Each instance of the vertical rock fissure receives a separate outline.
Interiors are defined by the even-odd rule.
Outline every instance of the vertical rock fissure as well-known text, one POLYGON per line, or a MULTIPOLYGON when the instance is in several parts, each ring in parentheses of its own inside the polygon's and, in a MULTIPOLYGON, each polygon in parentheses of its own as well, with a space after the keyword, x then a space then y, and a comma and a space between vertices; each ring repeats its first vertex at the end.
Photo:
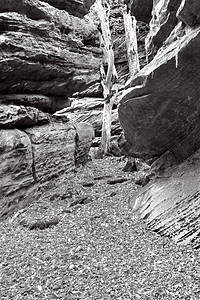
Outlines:
POLYGON ((30 141, 31 147, 32 160, 32 164, 31 168, 32 170, 32 174, 34 182, 35 183, 37 182, 37 178, 35 164, 35 158, 34 147, 33 143, 31 139, 31 136, 25 131, 23 131, 28 137, 30 141))
MULTIPOLYGON (((78 157, 76 156, 78 156, 79 148, 79 136, 76 130, 75 138, 75 145, 74 156, 75 166, 77 166, 78 157)), ((75 128, 74 126, 75 130, 77 129, 75 128)))

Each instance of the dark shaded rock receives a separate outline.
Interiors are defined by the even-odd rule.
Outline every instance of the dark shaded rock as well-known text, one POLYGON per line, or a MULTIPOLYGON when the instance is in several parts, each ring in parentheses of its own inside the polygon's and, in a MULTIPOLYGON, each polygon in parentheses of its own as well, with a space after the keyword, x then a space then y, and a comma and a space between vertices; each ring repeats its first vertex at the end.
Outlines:
POLYGON ((101 175, 103 176, 99 176, 92 178, 95 180, 100 180, 112 177, 111 175, 101 175))
POLYGON ((51 218, 46 220, 46 219, 33 220, 28 222, 27 221, 22 219, 20 222, 20 225, 24 226, 22 227, 26 227, 30 230, 34 230, 38 229, 43 230, 56 225, 59 223, 59 218, 57 217, 53 217, 51 218))
POLYGON ((94 148, 98 148, 100 146, 101 142, 101 137, 95 137, 92 142, 92 145, 90 145, 94 148))
POLYGON ((173 153, 169 151, 167 151, 157 159, 151 164, 151 167, 152 173, 156 173, 159 174, 174 166, 178 164, 177 160, 173 153))
POLYGON ((42 95, 22 94, 9 94, 5 95, 0 95, 0 103, 3 104, 9 105, 10 104, 17 105, 32 106, 37 108, 45 112, 53 113, 56 111, 68 106, 70 106, 71 102, 67 97, 63 97, 49 96, 42 95))
POLYGON ((166 44, 155 57, 151 63, 141 70, 139 76, 129 84, 134 87, 128 90, 123 97, 119 107, 119 111, 120 123, 124 129, 125 137, 127 141, 123 143, 123 149, 129 156, 146 158, 157 157, 161 155, 168 150, 174 155, 177 161, 182 161, 200 147, 200 135, 199 102, 200 90, 199 86, 200 74, 197 67, 200 63, 200 56, 198 50, 200 46, 200 29, 196 28, 186 33, 183 28, 179 31, 183 35, 174 40, 172 44, 166 44), (143 83, 140 87, 136 85, 143 83))
POLYGON ((137 197, 131 200, 131 205, 133 210, 138 212, 151 229, 162 235, 166 235, 170 237, 175 241, 179 243, 188 244, 190 243, 194 248, 200 248, 200 185, 199 181, 200 175, 200 151, 194 154, 174 170, 171 177, 171 173, 165 172, 163 178, 157 179, 139 191, 137 197))
POLYGON ((142 171, 140 171, 136 173, 135 178, 135 184, 142 186, 148 185, 147 184, 150 180, 150 179, 147 173, 142 171))
POLYGON ((189 1, 191 0, 186 0, 182 9, 179 13, 178 15, 179 19, 180 19, 186 24, 192 27, 198 24, 200 24, 200 2, 197 0, 189 1))
POLYGON ((117 195, 117 193, 116 192, 112 192, 110 195, 110 197, 113 197, 117 195))
POLYGON ((85 196, 78 196, 70 203, 69 207, 71 207, 75 206, 79 204, 84 204, 84 201, 86 201, 88 197, 87 195, 85 196))
POLYGON ((119 148, 118 141, 118 137, 120 136, 116 135, 113 135, 115 136, 111 136, 110 142, 110 146, 109 153, 113 155, 114 156, 121 156, 123 155, 121 149, 119 148))
POLYGON ((131 13, 135 16, 138 21, 141 21, 147 23, 151 20, 151 14, 153 6, 153 0, 133 0, 132 3, 131 9, 131 13))
POLYGON ((113 185, 114 184, 122 183, 129 180, 129 179, 125 177, 123 178, 118 178, 112 179, 107 181, 107 184, 113 185))
POLYGON ((49 123, 49 116, 43 112, 33 107, 29 107, 10 105, 0 105, 0 129, 5 128, 3 129, 10 128, 24 128, 31 127, 35 125, 42 125, 48 123, 49 123))
POLYGON ((123 167, 122 171, 127 172, 133 172, 137 171, 135 162, 135 158, 128 158, 128 159, 125 166, 123 167))
POLYGON ((143 159, 135 158, 135 163, 136 169, 137 171, 141 171, 145 172, 149 171, 151 167, 150 166, 150 165, 146 163, 143 159))
POLYGON ((83 182, 82 185, 84 187, 90 187, 94 186, 94 182, 83 182))

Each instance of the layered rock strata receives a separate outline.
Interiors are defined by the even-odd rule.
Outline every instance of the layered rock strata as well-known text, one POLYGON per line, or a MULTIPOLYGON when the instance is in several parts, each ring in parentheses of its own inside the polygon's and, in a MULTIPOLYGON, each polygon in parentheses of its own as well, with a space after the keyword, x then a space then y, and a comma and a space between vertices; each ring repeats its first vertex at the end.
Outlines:
POLYGON ((0 0, 0 130, 0 198, 0 220, 11 214, 14 210, 34 201, 41 195, 41 190, 50 189, 56 182, 56 178, 62 175, 67 178, 68 174, 76 165, 86 163, 89 150, 94 134, 92 124, 71 124, 51 122, 51 114, 58 110, 69 106, 71 102, 69 98, 72 94, 86 90, 99 91, 100 81, 99 68, 102 54, 99 48, 99 35, 97 26, 90 17, 84 16, 93 2, 92 0, 63 1, 48 0, 50 1, 28 0, 5 1, 0 0))
POLYGON ((79 124, 75 126, 71 124, 57 123, 51 123, 43 126, 36 126, 22 130, 16 129, 4 129, 0 130, 0 196, 0 220, 4 219, 16 210, 38 199, 41 195, 40 190, 50 189, 56 182, 58 178, 62 175, 67 179, 76 165, 86 163, 94 134, 92 125, 84 123, 79 124))
MULTIPOLYGON (((96 137, 100 137, 101 136, 101 132, 103 119, 103 113, 104 99, 102 98, 90 98, 86 97, 81 99, 74 99, 72 102, 71 106, 63 109, 54 113, 53 118, 54 118, 58 121, 70 122, 74 123, 85 122, 90 123, 93 127, 95 131, 95 135, 96 137)), ((119 123, 118 114, 118 113, 117 109, 115 104, 113 111, 112 109, 112 115, 111 134, 114 135, 118 135, 121 133, 122 129, 119 123)))
POLYGON ((153 60, 139 72, 138 76, 129 81, 127 85, 128 89, 125 92, 120 103, 119 112, 120 122, 123 127, 127 141, 124 146, 124 150, 131 156, 137 156, 146 158, 157 157, 161 155, 166 151, 172 152, 179 162, 185 159, 200 147, 199 130, 200 130, 199 117, 199 97, 200 93, 199 86, 200 74, 197 67, 200 63, 200 57, 198 49, 200 45, 200 26, 191 27, 181 22, 179 22, 157 53, 153 60))
POLYGON ((173 172, 167 173, 161 178, 157 178, 155 182, 151 182, 141 190, 135 198, 130 201, 131 208, 136 212, 144 219, 150 228, 162 235, 170 236, 175 242, 183 244, 190 244, 195 248, 200 248, 200 185, 199 181, 200 173, 200 150, 187 160, 177 167, 173 172))
MULTIPOLYGON (((43 1, 36 0, 36 1, 29 0, 25 1, 20 0, 14 1, 2 0, 0 3, 0 42, 1 46, 0 67, 0 94, 9 95, 24 94, 63 97, 63 106, 59 108, 65 107, 66 98, 74 93, 85 89, 93 84, 99 82, 99 68, 101 57, 101 52, 99 49, 99 40, 98 31, 96 26, 91 19, 86 17, 82 19, 70 15, 67 11, 59 9, 43 1)), ((15 100, 13 95, 12 100, 15 105, 15 100)), ((49 110, 49 105, 43 108, 49 110)))
MULTIPOLYGON (((177 242, 188 244, 189 243, 195 248, 200 248, 200 231, 199 212, 200 192, 199 179, 200 161, 199 157, 200 139, 200 115, 199 104, 200 90, 199 86, 200 74, 199 70, 200 60, 199 48, 200 44, 200 36, 199 13, 200 5, 199 1, 176 1, 172 0, 164 1, 153 1, 153 9, 149 35, 147 39, 147 49, 154 43, 155 56, 136 76, 128 81, 120 104, 119 111, 120 122, 124 129, 125 137, 122 147, 127 154, 134 157, 142 157, 153 162, 151 171, 159 171, 158 177, 145 186, 134 199, 129 199, 133 210, 139 212, 140 216, 145 219, 149 227, 159 233, 171 237, 177 242), (183 163, 174 169, 174 165, 183 163), (197 154, 192 154, 197 150, 197 154)), ((134 2, 140 3, 140 0, 134 2)))

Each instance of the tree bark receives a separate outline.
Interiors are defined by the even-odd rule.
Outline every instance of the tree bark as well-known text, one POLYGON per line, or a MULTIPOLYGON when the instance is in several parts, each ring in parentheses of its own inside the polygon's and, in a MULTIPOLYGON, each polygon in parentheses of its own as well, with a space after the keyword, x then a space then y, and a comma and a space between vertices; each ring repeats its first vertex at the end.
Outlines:
POLYGON ((128 60, 129 72, 130 77, 135 76, 140 69, 140 66, 138 54, 137 40, 136 31, 136 20, 134 16, 131 16, 130 12, 131 11, 127 9, 127 5, 126 4, 124 5, 123 14, 124 25, 125 31, 125 35, 127 50, 127 56, 128 60))
POLYGON ((107 63, 107 71, 106 73, 103 64, 102 65, 100 71, 101 71, 101 76, 102 80, 101 81, 103 89, 103 93, 105 102, 104 101, 103 118, 102 131, 101 146, 101 150, 104 154, 108 153, 110 148, 111 126, 111 118, 113 103, 115 98, 116 90, 115 86, 115 82, 117 78, 117 74, 114 62, 114 53, 112 45, 111 34, 109 25, 110 7, 107 1, 102 2, 102 0, 97 0, 97 12, 100 20, 102 33, 101 36, 105 63, 107 63))

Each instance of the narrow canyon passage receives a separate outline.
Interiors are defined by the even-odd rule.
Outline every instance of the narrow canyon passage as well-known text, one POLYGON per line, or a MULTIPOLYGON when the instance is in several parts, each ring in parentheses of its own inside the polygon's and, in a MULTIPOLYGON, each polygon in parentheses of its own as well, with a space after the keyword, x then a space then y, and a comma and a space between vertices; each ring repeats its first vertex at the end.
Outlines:
POLYGON ((50 186, 48 192, 41 193, 40 199, 0 224, 0 238, 1 242, 0 255, 0 280, 1 284, 0 299, 4 300, 29 299, 78 299, 90 300, 103 299, 200 299, 200 255, 199 250, 192 250, 190 246, 178 246, 169 239, 148 230, 140 219, 129 209, 129 201, 134 195, 139 187, 133 183, 134 173, 125 173, 121 171, 125 163, 112 157, 90 161, 86 166, 78 169, 74 177, 56 179, 58 185, 52 190, 50 186), (36 224, 44 224, 47 219, 56 221, 46 229, 36 224), (128 179, 122 183, 110 184, 116 178, 128 179))

